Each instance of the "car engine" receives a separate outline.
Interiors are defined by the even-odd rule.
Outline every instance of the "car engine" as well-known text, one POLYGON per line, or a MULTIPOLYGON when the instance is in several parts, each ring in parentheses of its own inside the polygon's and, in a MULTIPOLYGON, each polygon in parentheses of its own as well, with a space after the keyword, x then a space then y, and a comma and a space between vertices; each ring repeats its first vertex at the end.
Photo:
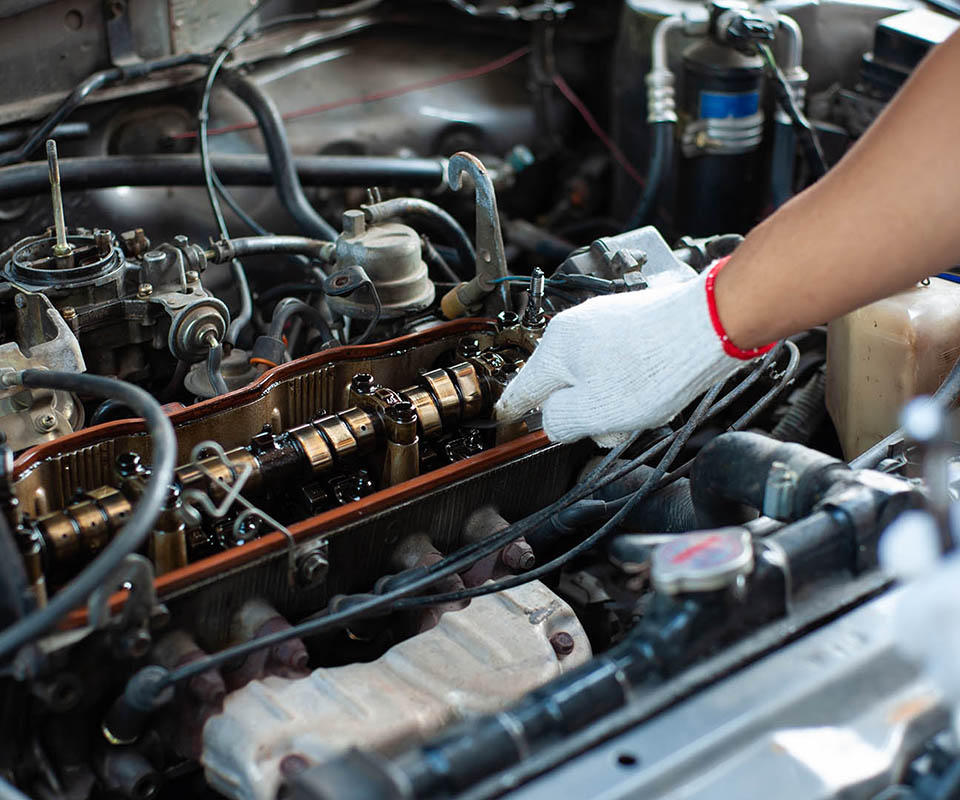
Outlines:
POLYGON ((951 273, 779 343, 662 427, 613 442, 550 443, 536 413, 504 424, 493 407, 559 312, 599 295, 639 291, 691 279, 736 248, 755 224, 822 175, 857 140, 929 50, 960 26, 949 0, 819 0, 573 0, 259 0, 0 0, 0 534, 0 798, 148 800, 181 796, 250 799, 638 797, 936 798, 957 796, 960 754, 952 733, 956 700, 898 645, 893 623, 910 592, 895 579, 910 553, 880 545, 888 526, 946 526, 958 484, 950 412, 960 399, 960 277, 951 273))

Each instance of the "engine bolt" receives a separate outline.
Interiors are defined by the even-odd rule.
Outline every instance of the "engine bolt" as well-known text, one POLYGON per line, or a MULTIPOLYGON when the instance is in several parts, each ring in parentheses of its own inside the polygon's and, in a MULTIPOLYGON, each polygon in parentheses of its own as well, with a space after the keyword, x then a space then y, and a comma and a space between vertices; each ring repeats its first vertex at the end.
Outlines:
POLYGON ((470 358, 479 354, 480 350, 479 340, 469 337, 464 337, 458 341, 458 355, 462 358, 470 358))
POLYGON ((524 541, 518 541, 510 542, 502 551, 501 558, 505 566, 512 570, 526 571, 532 568, 536 562, 536 557, 530 545, 524 541))
POLYGON ((185 273, 186 282, 191 284, 199 281, 199 272, 194 270, 190 270, 185 273))
POLYGON ((302 559, 297 568, 297 576, 301 585, 308 588, 316 585, 326 577, 329 567, 329 563, 322 553, 318 552, 314 552, 307 555, 302 559))
POLYGON ((374 377, 368 373, 358 373, 354 375, 351 384, 352 390, 358 394, 367 394, 373 391, 375 384, 374 377))
POLYGON ((139 285, 137 292, 137 297, 142 299, 150 296, 153 292, 153 286, 149 283, 144 283, 139 285))
POLYGON ((565 631, 559 631, 551 636, 549 640, 552 647, 557 656, 563 657, 572 653, 575 647, 575 642, 571 634, 565 631))
POLYGON ((35 427, 41 432, 48 432, 55 428, 57 424, 56 417, 52 414, 48 413, 38 417, 35 421, 35 427))
POLYGON ((76 318, 77 314, 76 309, 71 306, 67 306, 62 309, 61 313, 64 320, 71 320, 76 318))

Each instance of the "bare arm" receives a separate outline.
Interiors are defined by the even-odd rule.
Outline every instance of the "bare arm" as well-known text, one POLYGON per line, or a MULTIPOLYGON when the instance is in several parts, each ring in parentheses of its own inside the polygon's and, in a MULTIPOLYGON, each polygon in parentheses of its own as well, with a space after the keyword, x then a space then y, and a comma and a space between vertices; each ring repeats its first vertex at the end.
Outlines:
POLYGON ((718 313, 731 340, 742 348, 751 348, 816 325, 902 289, 923 278, 953 266, 960 258, 960 31, 934 49, 882 115, 836 167, 752 231, 717 278, 716 293, 718 313))

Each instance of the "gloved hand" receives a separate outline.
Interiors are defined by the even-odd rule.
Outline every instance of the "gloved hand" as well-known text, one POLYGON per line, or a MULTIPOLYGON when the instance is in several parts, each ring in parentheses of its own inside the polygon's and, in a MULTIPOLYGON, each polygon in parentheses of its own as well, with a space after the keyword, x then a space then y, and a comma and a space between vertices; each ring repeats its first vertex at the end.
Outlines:
POLYGON ((611 435, 647 429, 664 424, 713 384, 730 376, 746 360, 766 352, 771 346, 740 352, 725 336, 717 316, 711 313, 713 278, 727 261, 723 259, 706 272, 690 280, 635 292, 597 297, 558 314, 549 322, 537 349, 503 393, 495 409, 497 419, 511 422, 537 406, 542 408, 544 429, 551 441, 571 441, 591 435, 604 445, 616 440, 611 435))

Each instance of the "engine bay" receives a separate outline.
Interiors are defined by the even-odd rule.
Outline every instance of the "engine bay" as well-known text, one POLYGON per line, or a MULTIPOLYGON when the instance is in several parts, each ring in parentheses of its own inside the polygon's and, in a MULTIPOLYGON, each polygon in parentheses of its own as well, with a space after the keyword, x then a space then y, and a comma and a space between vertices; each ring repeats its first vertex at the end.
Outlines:
MULTIPOLYGON (((730 2, 371 0, 240 2, 0 0, 4 85, 0 104, 0 797, 50 799, 224 797, 234 800, 473 797, 940 797, 960 757, 949 735, 951 706, 890 640, 896 582, 881 565, 880 536, 904 512, 941 514, 956 492, 941 421, 934 436, 902 408, 919 395, 957 402, 957 276, 947 272, 894 297, 779 342, 661 426, 612 441, 549 442, 537 411, 508 423, 493 408, 559 313, 594 298, 690 282, 737 248, 751 228, 839 161, 927 53, 959 24, 918 2, 730 2)), ((585 336, 582 348, 618 349, 585 336)))

